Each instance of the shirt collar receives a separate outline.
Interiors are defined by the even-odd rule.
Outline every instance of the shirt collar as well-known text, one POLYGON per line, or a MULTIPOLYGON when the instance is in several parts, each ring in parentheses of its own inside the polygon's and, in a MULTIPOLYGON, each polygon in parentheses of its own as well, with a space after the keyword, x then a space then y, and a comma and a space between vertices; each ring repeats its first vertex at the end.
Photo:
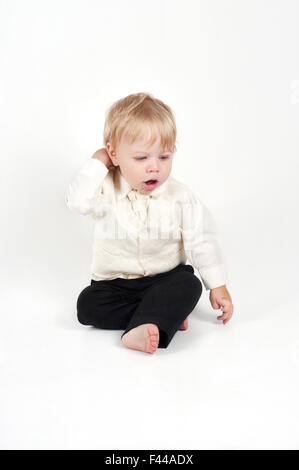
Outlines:
POLYGON ((167 180, 155 189, 149 193, 147 194, 140 193, 138 190, 133 189, 122 175, 120 171, 118 166, 116 169, 115 181, 115 185, 117 189, 117 199, 120 200, 127 197, 130 193, 134 192, 137 196, 142 198, 142 197, 146 199, 150 197, 153 198, 157 198, 165 192, 167 185, 168 180, 167 180))

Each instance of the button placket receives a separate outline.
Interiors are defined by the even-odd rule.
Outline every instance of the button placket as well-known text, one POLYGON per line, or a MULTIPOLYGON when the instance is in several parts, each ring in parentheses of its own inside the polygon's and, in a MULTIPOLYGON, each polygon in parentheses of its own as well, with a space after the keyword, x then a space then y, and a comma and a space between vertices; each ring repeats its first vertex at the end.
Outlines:
POLYGON ((143 195, 139 193, 135 190, 131 190, 127 196, 131 202, 131 206, 134 213, 138 219, 139 223, 139 228, 137 237, 137 241, 138 251, 137 255, 139 263, 144 271, 145 276, 147 272, 145 266, 141 259, 142 253, 142 246, 141 241, 144 237, 144 230, 148 231, 148 223, 149 201, 149 195, 143 195))

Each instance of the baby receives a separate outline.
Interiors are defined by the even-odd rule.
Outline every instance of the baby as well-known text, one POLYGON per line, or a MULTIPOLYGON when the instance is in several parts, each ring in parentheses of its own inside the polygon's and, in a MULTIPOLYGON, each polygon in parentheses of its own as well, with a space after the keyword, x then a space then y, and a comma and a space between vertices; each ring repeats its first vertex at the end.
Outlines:
POLYGON ((174 116, 169 106, 147 93, 136 93, 119 100, 112 105, 107 113, 104 129, 104 147, 93 154, 79 171, 69 186, 65 199, 67 206, 83 215, 91 215, 95 222, 91 282, 80 294, 77 301, 77 314, 79 323, 99 328, 125 330, 120 338, 125 347, 153 354, 157 348, 167 348, 176 331, 188 329, 188 316, 194 309, 202 293, 202 283, 208 291, 212 308, 222 310, 222 315, 216 318, 226 324, 233 314, 233 304, 226 286, 226 273, 211 214, 195 193, 186 185, 170 176, 175 152, 177 131, 174 116), (198 270, 201 280, 195 275, 193 266, 198 270))

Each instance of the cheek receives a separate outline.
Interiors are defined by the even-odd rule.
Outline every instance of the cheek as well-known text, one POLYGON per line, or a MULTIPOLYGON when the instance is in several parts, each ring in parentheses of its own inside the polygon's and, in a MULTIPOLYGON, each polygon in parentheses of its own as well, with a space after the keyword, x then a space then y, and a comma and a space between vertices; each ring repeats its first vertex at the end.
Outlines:
POLYGON ((171 172, 172 166, 172 161, 171 161, 168 163, 167 164, 165 168, 165 173, 167 173, 167 174, 171 172))
POLYGON ((140 179, 140 175, 143 175, 143 172, 142 165, 139 165, 134 163, 132 164, 127 165, 126 170, 126 171, 130 176, 133 179, 140 179))

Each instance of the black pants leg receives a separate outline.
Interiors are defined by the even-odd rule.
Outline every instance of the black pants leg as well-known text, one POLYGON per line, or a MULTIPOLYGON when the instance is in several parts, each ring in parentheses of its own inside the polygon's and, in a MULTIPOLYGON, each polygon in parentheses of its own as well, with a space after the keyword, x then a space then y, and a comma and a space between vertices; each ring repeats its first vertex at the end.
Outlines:
POLYGON ((91 281, 91 285, 85 288, 80 294, 77 301, 77 313, 79 322, 86 325, 92 325, 99 328, 112 329, 124 329, 122 336, 131 329, 145 323, 153 323, 158 326, 160 335, 158 348, 166 348, 183 321, 194 309, 202 293, 202 285, 200 281, 194 274, 193 266, 180 264, 175 268, 167 272, 135 279, 123 279, 119 278, 108 281, 91 281))

